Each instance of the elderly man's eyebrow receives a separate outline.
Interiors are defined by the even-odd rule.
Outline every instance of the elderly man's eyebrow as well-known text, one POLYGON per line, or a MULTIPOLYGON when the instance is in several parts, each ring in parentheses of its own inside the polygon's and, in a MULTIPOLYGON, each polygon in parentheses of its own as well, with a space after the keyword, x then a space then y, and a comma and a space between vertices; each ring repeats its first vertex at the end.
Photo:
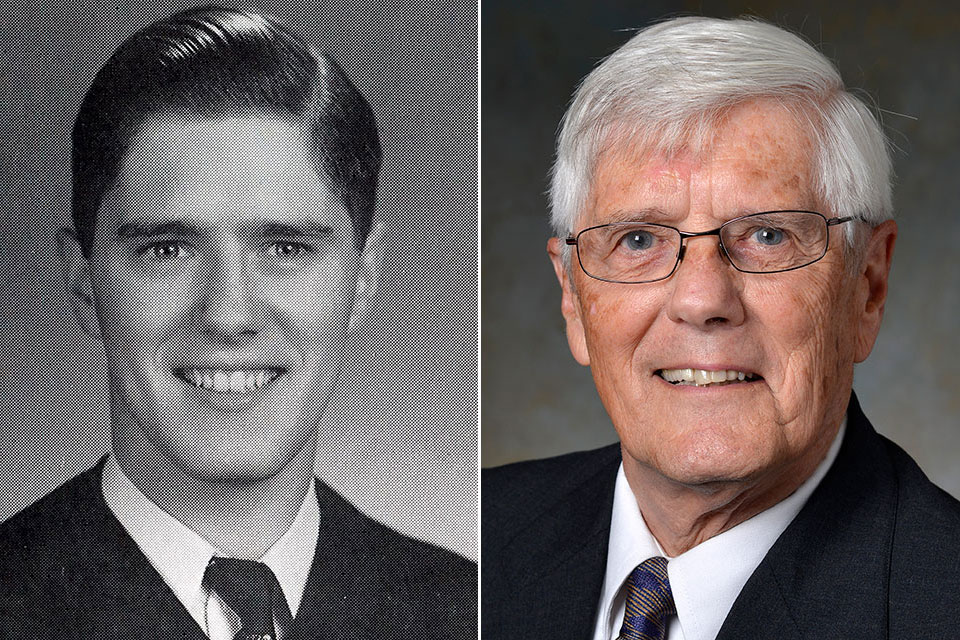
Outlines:
POLYGON ((117 230, 117 236, 122 239, 138 239, 163 236, 194 236, 199 235, 199 230, 192 224, 178 220, 168 220, 157 222, 148 222, 140 220, 134 220, 121 224, 117 230))
POLYGON ((661 209, 653 208, 646 208, 644 209, 636 209, 618 210, 600 217, 599 223, 606 224, 625 222, 658 222, 675 218, 661 209))

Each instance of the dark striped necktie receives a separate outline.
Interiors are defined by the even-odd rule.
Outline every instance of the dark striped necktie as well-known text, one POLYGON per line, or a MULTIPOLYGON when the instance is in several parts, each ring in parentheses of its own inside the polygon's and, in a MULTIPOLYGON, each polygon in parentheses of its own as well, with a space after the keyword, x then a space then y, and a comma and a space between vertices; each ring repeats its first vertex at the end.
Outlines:
POLYGON ((274 625, 274 610, 278 603, 286 603, 285 599, 277 579, 269 567, 260 562, 231 558, 213 557, 206 568, 204 580, 209 589, 217 593, 221 600, 235 612, 240 620, 241 627, 234 640, 277 640, 274 625))
POLYGON ((643 562, 635 568, 628 578, 625 615, 619 636, 620 640, 664 640, 668 616, 676 614, 676 610, 667 574, 667 560, 662 557, 653 557, 643 562))

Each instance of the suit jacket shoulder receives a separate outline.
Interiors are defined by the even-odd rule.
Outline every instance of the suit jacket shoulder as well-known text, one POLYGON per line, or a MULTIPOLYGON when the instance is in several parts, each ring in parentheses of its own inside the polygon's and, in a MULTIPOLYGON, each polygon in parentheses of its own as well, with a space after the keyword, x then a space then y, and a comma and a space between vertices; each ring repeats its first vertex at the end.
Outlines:
POLYGON ((206 637, 106 506, 100 490, 102 464, 69 481, 0 526, 0 637, 15 637, 107 638, 138 637, 147 629, 159 636, 199 640, 206 637))
POLYGON ((893 532, 889 587, 890 637, 937 638, 956 638, 960 624, 960 502, 932 483, 909 456, 899 446, 883 438, 898 480, 896 503, 896 524, 893 532))
POLYGON ((605 566, 616 472, 620 462, 620 445, 612 445, 601 449, 485 470, 482 479, 481 535, 482 539, 482 612, 481 635, 485 638, 582 638, 590 636, 594 610, 599 597, 605 566))
POLYGON ((854 396, 849 403, 847 432, 836 460, 799 514, 779 538, 743 588, 718 635, 718 640, 752 637, 782 640, 806 638, 813 629, 823 637, 850 638, 906 638, 939 639, 954 638, 960 625, 960 503, 932 484, 903 450, 874 431, 854 396))
POLYGON ((355 637, 384 639, 391 638, 462 639, 477 638, 477 565, 457 554, 403 535, 363 514, 329 487, 318 481, 317 488, 321 514, 320 539, 304 595, 304 602, 295 622, 294 637, 300 639, 355 637))
POLYGON ((568 509, 571 495, 583 495, 589 502, 594 502, 598 476, 608 480, 611 473, 615 474, 620 462, 620 448, 617 443, 595 450, 577 452, 550 458, 521 462, 482 470, 481 479, 483 507, 481 512, 484 549, 504 544, 515 534, 530 527, 532 522, 559 508, 568 509))
MULTIPOLYGON (((107 507, 100 491, 100 466, 70 481, 0 526, 0 637, 37 637, 127 639, 138 637, 158 637, 192 640, 207 638, 107 507)), ((289 640, 321 640, 325 638, 410 638, 464 639, 476 637, 476 565, 458 555, 401 534, 364 515, 319 480, 316 488, 321 510, 320 536, 301 603, 289 640)))

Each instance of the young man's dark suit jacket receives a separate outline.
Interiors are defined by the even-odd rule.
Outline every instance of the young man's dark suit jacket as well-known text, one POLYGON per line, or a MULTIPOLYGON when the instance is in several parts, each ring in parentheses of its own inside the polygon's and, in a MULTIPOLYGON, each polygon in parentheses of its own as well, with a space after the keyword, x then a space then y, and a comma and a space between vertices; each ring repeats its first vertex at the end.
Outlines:
MULTIPOLYGON (((745 585, 719 633, 720 640, 859 639, 863 638, 960 639, 960 503, 932 484, 905 452, 873 430, 854 397, 849 404, 847 431, 836 461, 801 511, 783 533, 745 585)), ((485 471, 482 487, 482 574, 481 633, 484 640, 590 639, 604 575, 616 472, 620 459, 619 446, 485 471)))
MULTIPOLYGON (((128 640, 161 638, 165 640, 203 640, 207 638, 107 507, 100 489, 100 466, 76 478, 0 526, 0 638, 128 640)), ((403 639, 419 638, 453 640, 476 638, 477 565, 457 555, 406 537, 364 516, 322 482, 316 481, 320 512, 320 534, 314 561, 294 625, 286 640, 403 639)))

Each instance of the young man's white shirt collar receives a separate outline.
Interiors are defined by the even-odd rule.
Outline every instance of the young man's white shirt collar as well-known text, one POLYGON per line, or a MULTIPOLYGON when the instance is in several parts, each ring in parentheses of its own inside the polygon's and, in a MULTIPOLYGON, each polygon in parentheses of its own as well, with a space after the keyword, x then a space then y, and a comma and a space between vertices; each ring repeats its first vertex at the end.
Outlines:
MULTIPOLYGON (((790 496, 761 513, 669 560, 668 575, 678 614, 671 617, 665 640, 714 640, 741 590, 774 543, 802 508, 837 456, 846 426, 845 418, 828 453, 808 479, 790 496)), ((645 524, 634 496, 627 482, 621 462, 616 481, 605 576, 592 640, 610 640, 617 637, 625 611, 625 581, 636 566, 650 557, 667 556, 645 524)))
MULTIPOLYGON (((212 592, 202 584, 208 561, 218 552, 208 542, 153 503, 130 481, 111 454, 105 463, 101 485, 103 494, 109 508, 199 626, 207 633, 211 640, 232 640, 239 629, 238 617, 212 592)), ((268 550, 260 560, 272 570, 280 584, 292 615, 297 614, 318 541, 320 515, 315 488, 312 484, 290 528, 268 550)), ((283 635, 285 621, 278 620, 277 635, 283 635)))

